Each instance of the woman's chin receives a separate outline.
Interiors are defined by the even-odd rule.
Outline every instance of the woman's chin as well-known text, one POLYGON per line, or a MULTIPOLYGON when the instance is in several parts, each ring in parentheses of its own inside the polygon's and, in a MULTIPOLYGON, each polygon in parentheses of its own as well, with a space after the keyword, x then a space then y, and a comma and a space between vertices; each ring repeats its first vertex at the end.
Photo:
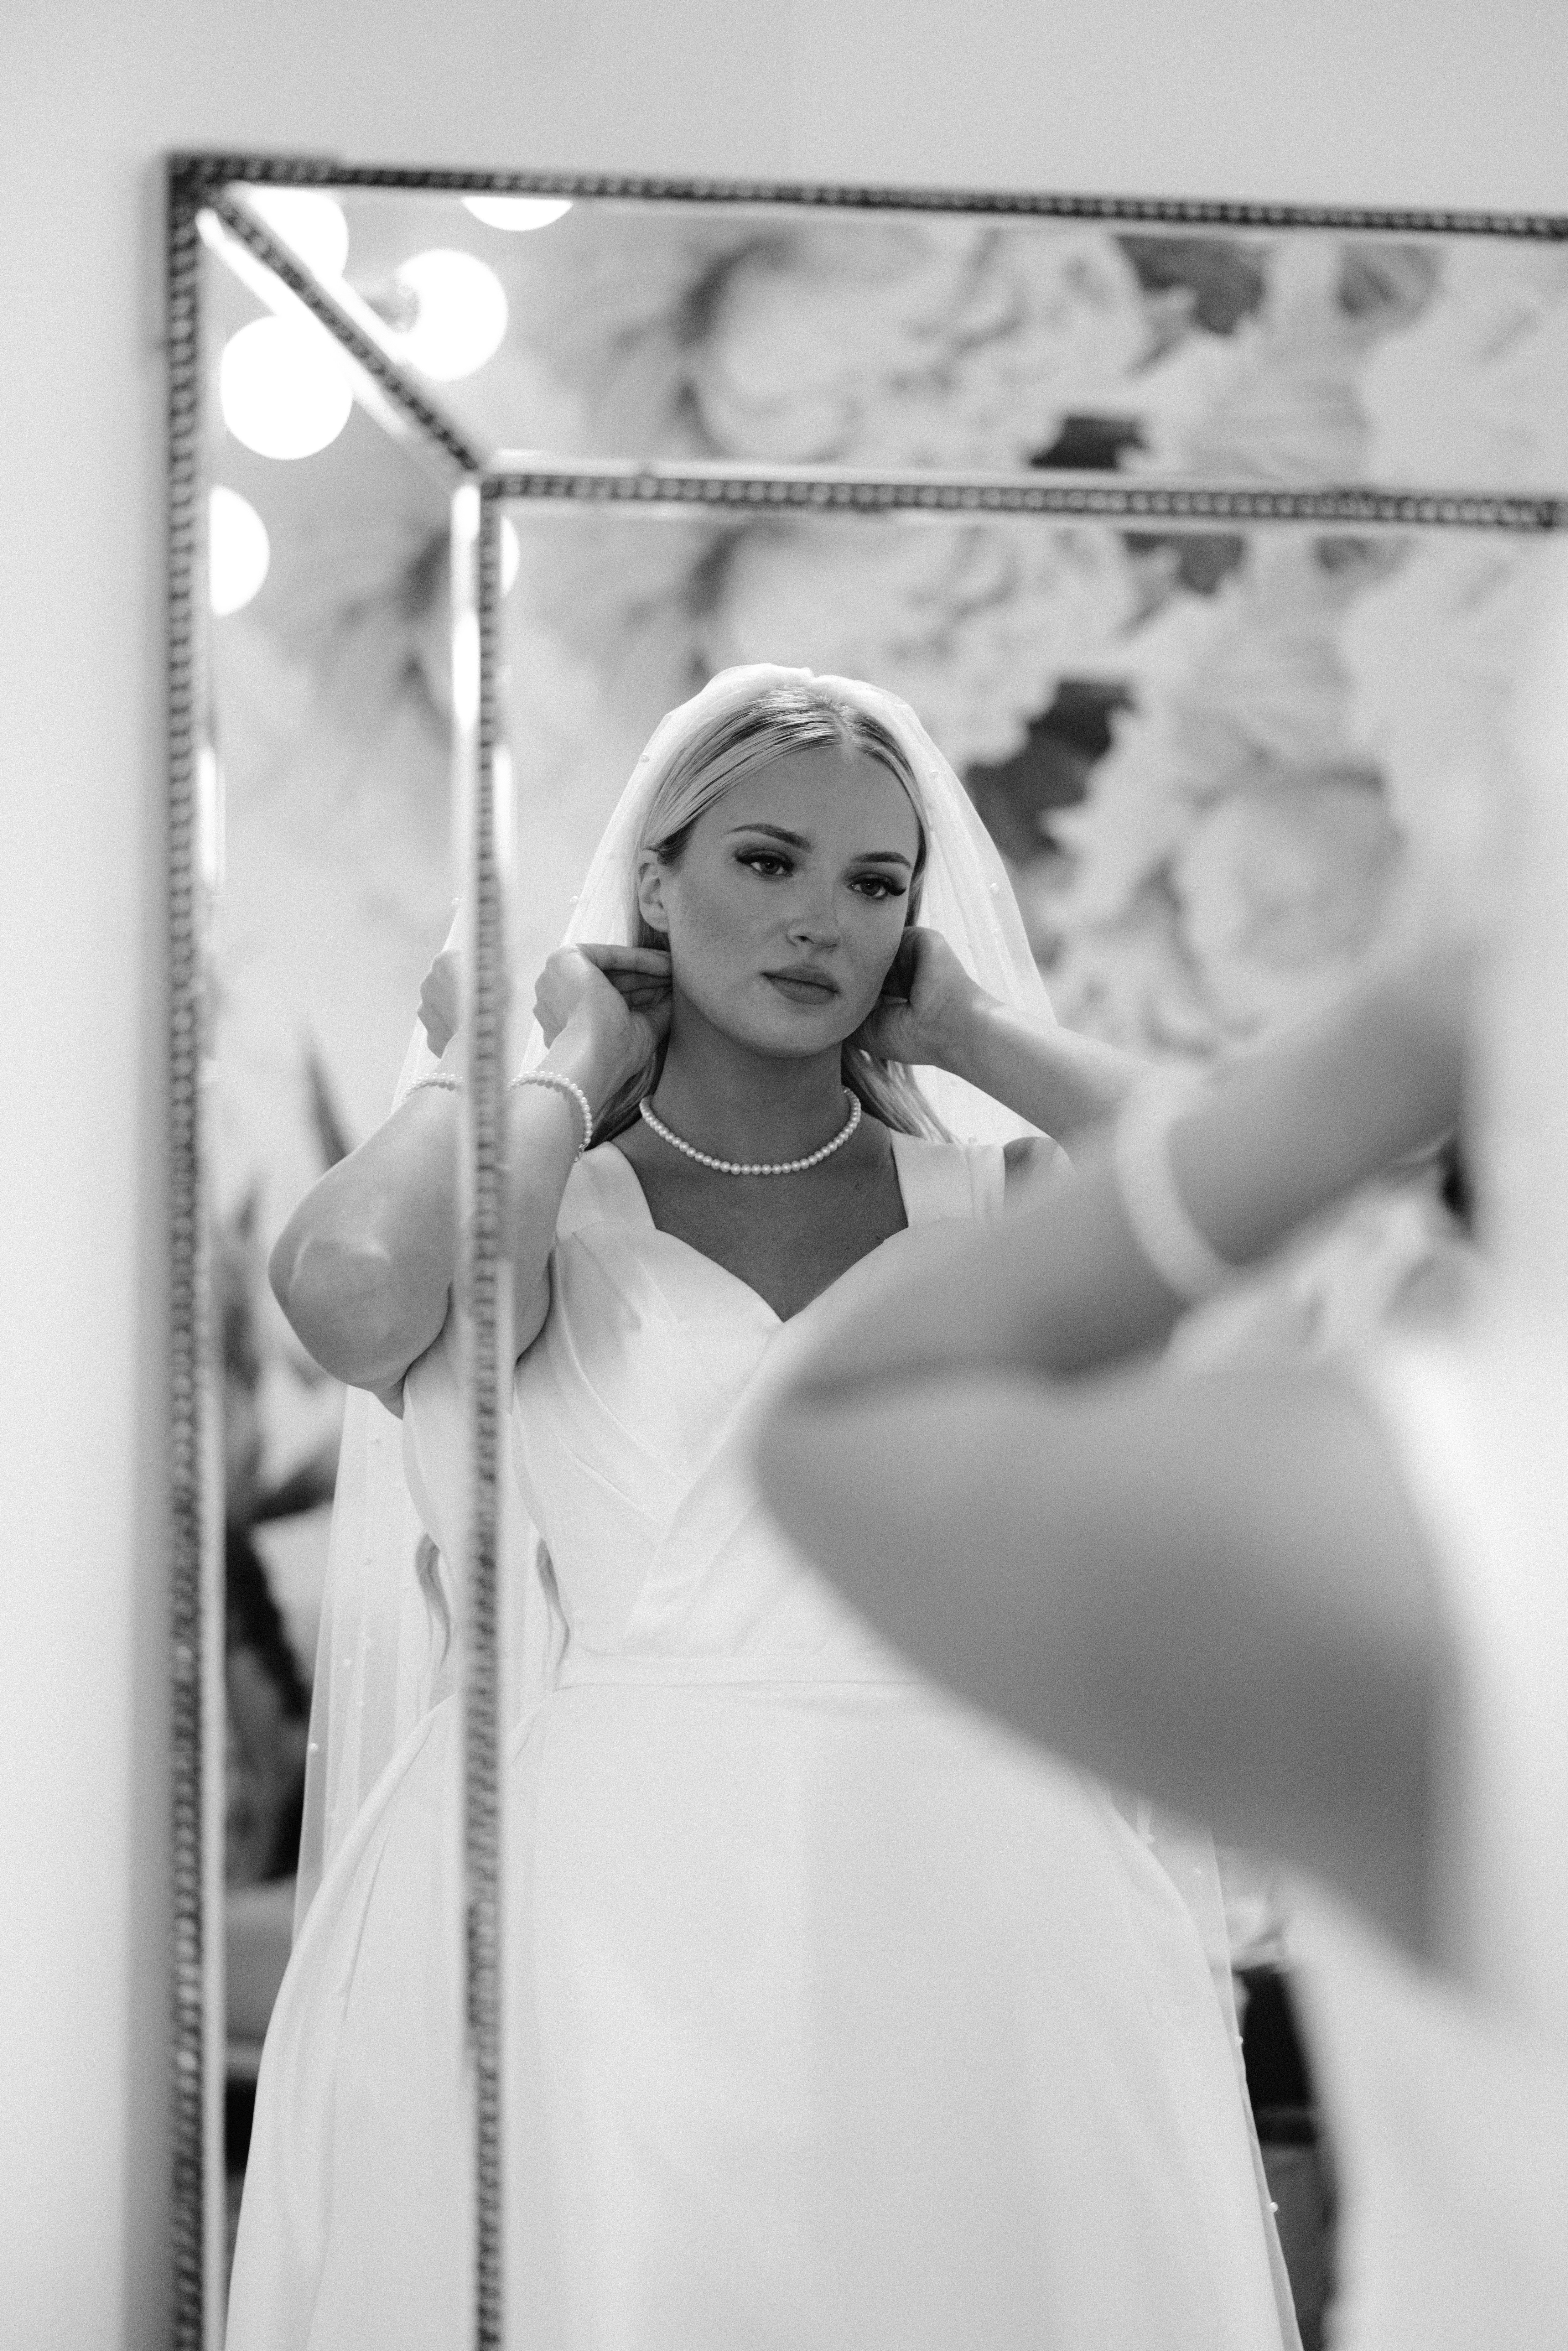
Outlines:
POLYGON ((810 1059, 839 1050, 842 1042, 839 1024, 820 1019, 812 1022, 749 1024, 738 1040, 768 1058, 796 1060, 810 1059))
POLYGON ((818 990, 812 1002, 763 980, 758 988, 740 992, 707 1013, 715 1027, 736 1041, 769 1057, 795 1059, 810 1057, 838 1050, 861 1024, 853 1008, 840 993, 826 998, 818 990))

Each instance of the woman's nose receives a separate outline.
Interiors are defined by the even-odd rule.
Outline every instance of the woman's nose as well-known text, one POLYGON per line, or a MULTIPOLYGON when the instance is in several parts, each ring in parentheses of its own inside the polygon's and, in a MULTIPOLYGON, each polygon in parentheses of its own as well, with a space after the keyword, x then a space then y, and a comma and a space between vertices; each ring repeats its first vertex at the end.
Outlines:
POLYGON ((835 946, 839 941, 840 926, 831 893, 825 893, 820 898, 814 895, 796 906, 792 911, 788 925, 788 935, 792 942, 819 946, 835 946))

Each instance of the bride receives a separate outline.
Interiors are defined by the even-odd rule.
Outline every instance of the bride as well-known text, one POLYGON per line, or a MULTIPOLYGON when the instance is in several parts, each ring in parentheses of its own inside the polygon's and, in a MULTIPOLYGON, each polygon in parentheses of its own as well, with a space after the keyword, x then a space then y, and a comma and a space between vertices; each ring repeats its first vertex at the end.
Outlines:
MULTIPOLYGON (((511 1741, 506 2165, 507 2312, 517 2342, 555 2351, 915 2351, 972 2341, 992 2351, 1271 2351, 1297 2341, 1250 2132, 1234 2030, 1190 1905, 1151 1839, 1095 1782, 1030 1752, 915 1677, 790 1550, 759 1508, 747 1462, 760 1401, 834 1300, 925 1245, 916 1228, 988 1217, 1061 1166, 1058 1141, 1104 1119, 1134 1074, 1124 1056, 1054 1029, 1000 864, 951 771, 904 704, 855 682, 762 667, 726 673, 661 725, 633 774, 536 1000, 539 1024, 507 1101, 507 1249, 514 1285, 516 1479, 540 1542, 525 1605, 557 1625, 548 1693, 511 1741)), ((460 1740, 451 1700, 423 1714, 339 1840, 295 1948, 262 2065, 230 2304, 229 2351, 465 2342, 472 2214, 462 2015, 460 1740)), ((402 1412, 410 1485, 438 1545, 462 1481, 462 1416, 453 1412, 456 1042, 448 1042, 374 1137, 314 1187, 278 1241, 273 1278, 293 1324, 324 1367, 402 1412)))

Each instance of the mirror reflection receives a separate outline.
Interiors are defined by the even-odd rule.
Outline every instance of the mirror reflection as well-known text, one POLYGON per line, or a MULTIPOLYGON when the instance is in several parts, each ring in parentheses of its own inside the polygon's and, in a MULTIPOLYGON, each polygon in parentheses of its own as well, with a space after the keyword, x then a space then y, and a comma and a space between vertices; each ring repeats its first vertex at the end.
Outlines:
POLYGON ((252 192, 280 238, 379 319, 392 349, 484 447, 591 457, 969 471, 1113 468, 1134 475, 1304 484, 1381 483, 1543 491, 1568 480, 1568 445, 1555 393, 1568 330, 1568 277, 1560 246, 1506 238, 1181 232, 982 214, 843 212, 789 204, 474 197, 346 188, 252 192))
MULTIPOLYGON (((507 1135, 515 1380, 509 1810, 508 2308, 521 2340, 945 2344, 985 2316, 987 2342, 1319 2344, 1333 2295, 1332 2158, 1291 1986, 1291 1903, 1270 1868, 1009 1743, 919 1680, 757 1512, 746 1447, 796 1343, 931 1235, 1063 1185, 1153 1066, 1200 1076, 1344 998, 1398 932, 1412 870, 1457 867, 1492 823, 1497 703, 1511 680, 1539 559, 1504 536, 1120 531, 1099 525, 555 511, 527 505, 503 525, 505 715, 519 858, 507 1135)), ((464 2081, 459 1678, 465 1456, 452 1176, 464 1040, 451 930, 448 508, 441 487, 366 418, 315 343, 213 269, 223 440, 214 460, 214 724, 227 809, 217 962, 228 1612, 229 2127, 237 2189, 259 2057, 303 1891, 314 1921, 275 2022, 230 2341, 461 2340, 473 2218, 464 2081), (363 1403, 352 1520, 338 1461, 345 1382, 363 1403), (371 1234, 384 1262, 373 1297, 342 1273, 371 1234)), ((1010 222, 810 220, 779 210, 271 191, 276 231, 366 304, 487 446, 789 464, 1092 468, 1538 488, 1562 473, 1549 384, 1565 279, 1550 254, 1493 244, 1115 235, 1010 222)), ((1453 1311, 1476 1287, 1467 1167, 1446 1133, 1375 1178, 1178 1330, 1178 1366, 1297 1363, 1453 1311)))

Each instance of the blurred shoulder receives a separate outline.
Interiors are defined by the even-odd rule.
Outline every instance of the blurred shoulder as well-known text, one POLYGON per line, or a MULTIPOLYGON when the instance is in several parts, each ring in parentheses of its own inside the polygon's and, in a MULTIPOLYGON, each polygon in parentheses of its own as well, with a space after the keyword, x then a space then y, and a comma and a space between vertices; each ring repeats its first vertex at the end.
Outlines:
POLYGON ((1064 1148, 1052 1138, 1041 1134, 1031 1134, 1010 1139, 1001 1146, 1005 1197, 1009 1206, 1014 1205, 1028 1193, 1034 1193, 1048 1185, 1063 1183, 1071 1178, 1071 1165, 1064 1148))

